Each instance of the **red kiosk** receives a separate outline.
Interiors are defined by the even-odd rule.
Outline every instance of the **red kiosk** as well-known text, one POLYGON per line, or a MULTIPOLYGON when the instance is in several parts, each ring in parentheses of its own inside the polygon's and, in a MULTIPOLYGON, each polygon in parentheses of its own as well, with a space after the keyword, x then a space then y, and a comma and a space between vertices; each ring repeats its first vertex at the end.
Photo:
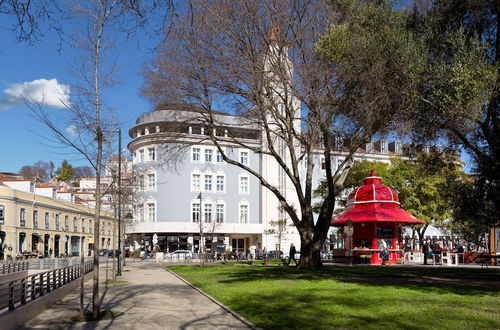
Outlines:
POLYGON ((398 197, 395 191, 381 183, 381 178, 372 170, 368 177, 363 178, 364 184, 353 191, 348 197, 345 211, 334 216, 331 222, 331 226, 344 227, 344 255, 372 264, 381 264, 379 240, 385 240, 389 254, 389 263, 396 264, 396 259, 402 256, 400 233, 401 226, 415 224, 425 224, 425 222, 418 219, 409 213, 400 208, 398 197))

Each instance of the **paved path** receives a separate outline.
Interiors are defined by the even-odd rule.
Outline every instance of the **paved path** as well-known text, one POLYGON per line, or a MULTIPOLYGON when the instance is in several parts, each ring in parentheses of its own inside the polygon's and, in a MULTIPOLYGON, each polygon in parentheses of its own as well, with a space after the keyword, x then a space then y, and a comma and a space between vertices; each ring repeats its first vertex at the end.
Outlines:
MULTIPOLYGON (((78 314, 79 306, 79 294, 78 290, 68 296, 61 302, 45 311, 25 325, 24 329, 249 329, 246 325, 231 314, 191 287, 167 271, 163 267, 152 262, 128 262, 123 275, 119 279, 127 282, 123 284, 116 284, 106 287, 101 284, 101 291, 103 295, 103 309, 124 312, 124 314, 112 320, 105 320, 97 322, 85 322, 71 323, 71 317, 78 314)), ((91 301, 90 280, 86 284, 87 290, 85 300, 87 304, 91 301)), ((101 276, 103 282, 106 276, 101 276)))

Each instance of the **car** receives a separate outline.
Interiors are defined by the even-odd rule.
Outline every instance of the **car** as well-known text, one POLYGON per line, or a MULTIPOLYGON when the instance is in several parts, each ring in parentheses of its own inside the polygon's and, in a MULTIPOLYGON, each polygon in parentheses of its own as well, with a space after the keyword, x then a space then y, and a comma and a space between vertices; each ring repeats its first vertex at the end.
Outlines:
POLYGON ((109 254, 109 250, 107 249, 100 249, 98 253, 99 256, 107 256, 109 254))
POLYGON ((174 259, 191 259, 193 255, 191 251, 187 250, 176 250, 171 254, 171 258, 174 259))
MULTIPOLYGON (((115 256, 119 256, 121 253, 122 252, 118 249, 116 249, 114 250, 115 252, 115 256)), ((113 250, 112 250, 108 250, 108 256, 111 257, 113 256, 113 250)))
POLYGON ((270 250, 272 251, 267 251, 267 257, 273 259, 283 259, 284 257, 284 253, 282 251, 270 250), (279 253, 279 258, 278 255, 278 251, 279 253))

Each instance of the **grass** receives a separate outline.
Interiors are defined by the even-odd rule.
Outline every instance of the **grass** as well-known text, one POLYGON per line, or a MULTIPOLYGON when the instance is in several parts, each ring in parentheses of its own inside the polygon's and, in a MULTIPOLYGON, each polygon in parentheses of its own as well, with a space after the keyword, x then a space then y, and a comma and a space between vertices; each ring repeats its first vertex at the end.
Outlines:
POLYGON ((380 329, 500 329, 500 287, 500 271, 492 269, 488 270, 456 268, 358 267, 328 267, 319 271, 298 270, 294 267, 245 267, 207 266, 202 268, 195 266, 173 266, 167 267, 263 329, 380 329), (496 285, 488 285, 495 281, 496 285))
POLYGON ((83 318, 79 315, 73 316, 71 319, 72 322, 84 322, 93 321, 108 320, 116 318, 124 314, 123 312, 117 311, 101 311, 101 312, 98 318, 93 318, 92 313, 90 312, 85 313, 83 318))

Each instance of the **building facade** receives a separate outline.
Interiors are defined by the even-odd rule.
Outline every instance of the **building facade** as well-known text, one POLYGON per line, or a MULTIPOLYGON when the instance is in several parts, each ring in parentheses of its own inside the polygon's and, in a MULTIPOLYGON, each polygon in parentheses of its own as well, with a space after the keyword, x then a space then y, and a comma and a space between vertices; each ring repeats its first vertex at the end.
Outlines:
MULTIPOLYGON (((94 241, 93 235, 95 223, 94 217, 95 213, 94 209, 67 201, 37 194, 33 191, 14 189, 5 184, 11 181, 7 181, 0 185, 0 258, 13 258, 20 253, 33 252, 40 252, 44 257, 55 256, 78 256, 84 253, 86 257, 91 254, 94 241)), ((100 237, 99 247, 103 249, 115 248, 116 227, 113 214, 103 212, 101 216, 100 237)), ((25 180, 25 185, 30 186, 29 180, 25 180)), ((20 183, 15 185, 18 189, 20 183)))
MULTIPOLYGON (((158 245, 161 250, 172 251, 183 249, 198 251, 201 243, 215 251, 248 251, 254 248, 258 250, 275 250, 279 239, 273 221, 280 219, 278 204, 274 194, 261 185, 256 177, 238 167, 226 163, 213 143, 207 137, 200 119, 203 110, 183 104, 163 104, 153 111, 140 116, 128 133, 132 139, 128 146, 133 158, 132 163, 135 180, 133 222, 127 226, 128 242, 135 247, 145 245, 152 247, 154 234, 158 237, 158 245)), ((288 201, 295 198, 294 192, 279 173, 279 166, 269 157, 240 146, 252 144, 258 148, 262 147, 260 133, 256 127, 243 126, 237 116, 217 113, 217 121, 225 123, 226 130, 216 133, 223 140, 226 135, 242 140, 241 144, 228 141, 223 147, 227 156, 245 164, 284 191, 288 201)), ((390 158, 404 152, 400 142, 389 143, 386 139, 368 144, 356 154, 356 160, 390 162, 390 158)), ((293 226, 286 225, 280 234, 282 250, 287 249, 290 243, 300 246, 299 234, 293 226)), ((317 148, 314 157, 313 185, 318 186, 323 176, 324 160, 322 148, 317 148)), ((332 157, 335 171, 348 154, 340 148, 332 157)))

